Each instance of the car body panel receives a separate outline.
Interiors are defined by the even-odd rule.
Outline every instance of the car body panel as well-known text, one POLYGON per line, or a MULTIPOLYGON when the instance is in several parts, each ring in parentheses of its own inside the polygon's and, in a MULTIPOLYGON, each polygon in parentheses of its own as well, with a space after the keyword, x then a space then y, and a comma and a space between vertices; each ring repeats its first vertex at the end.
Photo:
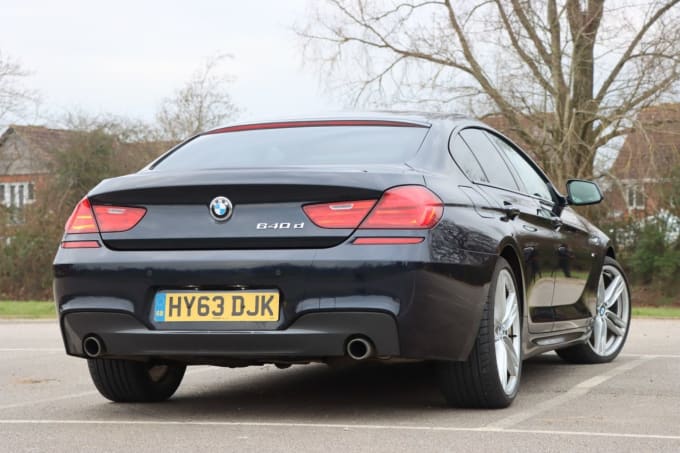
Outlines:
POLYGON ((163 172, 153 169, 167 154, 135 174, 103 181, 88 194, 91 203, 146 207, 148 213, 133 230, 119 233, 65 234, 64 240, 95 240, 103 244, 97 249, 59 249, 54 261, 55 297, 68 354, 84 356, 79 344, 86 335, 101 335, 107 344, 106 357, 164 358, 189 363, 260 363, 270 361, 324 360, 344 354, 344 342, 352 335, 376 336, 378 357, 464 361, 473 347, 496 260, 503 254, 512 254, 518 263, 515 276, 522 291, 524 357, 583 341, 589 334, 600 270, 609 246, 609 239, 568 207, 548 205, 527 194, 470 181, 448 153, 451 137, 466 126, 492 130, 481 123, 458 116, 378 113, 348 118, 411 121, 430 128, 419 148, 405 163, 389 165, 320 166, 163 172), (443 218, 430 230, 323 229, 314 225, 301 210, 304 204, 380 198, 385 189, 405 185, 424 185, 443 201, 443 218), (167 289, 194 290, 277 289, 281 297, 280 318, 275 322, 247 322, 156 323, 152 316, 154 294, 167 289), (208 205, 214 196, 227 196, 235 206, 232 218, 222 224, 209 217, 208 205), (352 242, 359 237, 422 237, 420 244, 357 245, 352 242), (300 229, 256 229, 257 223, 305 223, 300 229), (127 333, 124 341, 117 341, 116 330, 97 320, 97 313, 127 333), (361 312, 372 320, 351 330, 361 312), (214 334, 222 349, 205 341, 214 334), (277 350, 274 338, 281 338, 285 345, 277 350), (248 337, 253 340, 254 347, 246 347, 248 337), (326 347, 309 347, 309 341, 326 347), (305 335, 305 328, 318 334, 305 335))

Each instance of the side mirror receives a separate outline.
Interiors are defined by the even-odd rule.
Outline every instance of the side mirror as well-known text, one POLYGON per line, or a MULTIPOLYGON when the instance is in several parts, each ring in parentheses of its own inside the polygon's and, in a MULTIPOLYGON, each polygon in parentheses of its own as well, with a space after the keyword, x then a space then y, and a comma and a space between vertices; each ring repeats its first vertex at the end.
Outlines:
POLYGON ((567 200, 570 205, 590 205, 600 203, 603 199, 603 195, 598 185, 592 181, 580 180, 567 180, 567 193, 568 195, 567 200))

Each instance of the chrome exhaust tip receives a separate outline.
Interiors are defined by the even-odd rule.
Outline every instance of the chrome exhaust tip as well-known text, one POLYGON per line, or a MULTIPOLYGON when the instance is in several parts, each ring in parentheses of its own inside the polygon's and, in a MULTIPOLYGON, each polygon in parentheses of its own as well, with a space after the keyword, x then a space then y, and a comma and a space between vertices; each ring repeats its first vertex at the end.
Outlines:
POLYGON ((101 342, 97 337, 93 336, 87 336, 83 341, 83 350, 86 355, 91 358, 95 358, 101 355, 103 351, 103 346, 101 342))
POLYGON ((361 337, 354 337, 349 340, 346 347, 346 351, 348 356, 354 360, 361 361, 359 360, 364 360, 370 357, 374 354, 374 349, 372 343, 366 339, 361 337))

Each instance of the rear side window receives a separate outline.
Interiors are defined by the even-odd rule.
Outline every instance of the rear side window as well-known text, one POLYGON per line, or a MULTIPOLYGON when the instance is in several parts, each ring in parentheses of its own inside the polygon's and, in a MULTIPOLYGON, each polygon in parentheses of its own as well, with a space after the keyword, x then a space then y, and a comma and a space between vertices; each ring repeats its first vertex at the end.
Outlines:
POLYGON ((460 135, 470 148, 477 159, 488 179, 489 184, 499 187, 517 191, 518 187, 512 175, 510 170, 496 148, 487 137, 482 130, 476 129, 466 129, 460 132, 460 135))
POLYGON ((516 170, 524 185, 528 194, 547 200, 552 201, 552 195, 547 183, 526 159, 522 155, 503 139, 492 134, 488 135, 494 143, 501 151, 516 170))
POLYGON ((460 136, 456 135, 451 142, 450 149, 451 155, 454 160, 471 181, 488 183, 489 181, 477 160, 470 149, 460 136))
POLYGON ((429 129, 425 127, 391 126, 323 126, 249 130, 201 135, 177 149, 155 165, 154 169, 172 171, 229 168, 247 168, 289 166, 324 165, 402 164, 416 154, 429 129))

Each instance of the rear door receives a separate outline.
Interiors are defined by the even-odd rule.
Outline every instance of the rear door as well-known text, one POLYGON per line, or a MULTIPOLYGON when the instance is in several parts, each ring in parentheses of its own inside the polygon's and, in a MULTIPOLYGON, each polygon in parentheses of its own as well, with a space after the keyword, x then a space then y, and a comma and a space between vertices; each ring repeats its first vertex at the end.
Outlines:
POLYGON ((477 185, 485 192, 491 195, 499 204, 502 211, 506 213, 505 220, 512 224, 517 242, 522 251, 526 272, 526 289, 529 324, 529 330, 533 332, 546 332, 551 330, 554 319, 551 307, 554 288, 554 278, 555 264, 553 251, 555 240, 555 234, 551 219, 546 210, 536 198, 526 195, 523 185, 503 155, 493 144, 489 135, 483 129, 469 128, 460 132, 460 136, 479 163, 484 172, 485 180, 478 180, 477 185))
POLYGON ((550 252, 554 273, 554 289, 551 306, 552 315, 555 321, 552 330, 560 330, 576 326, 573 321, 589 316, 587 308, 582 300, 587 279, 593 265, 588 243, 588 237, 583 224, 569 209, 556 209, 554 195, 548 182, 516 148, 499 136, 490 133, 491 139, 515 169, 524 187, 524 191, 538 201, 542 213, 552 227, 554 237, 550 252))

